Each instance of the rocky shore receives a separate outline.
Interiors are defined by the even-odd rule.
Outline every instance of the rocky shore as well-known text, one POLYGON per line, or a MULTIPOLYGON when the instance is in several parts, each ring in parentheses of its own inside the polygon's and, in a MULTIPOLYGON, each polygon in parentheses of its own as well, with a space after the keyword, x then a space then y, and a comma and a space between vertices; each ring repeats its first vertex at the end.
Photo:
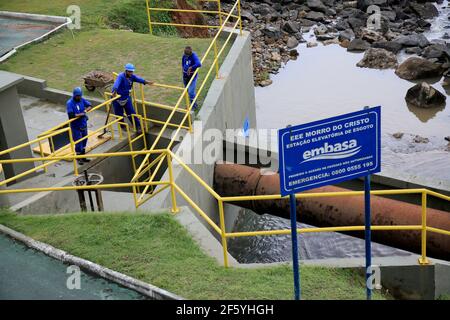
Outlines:
MULTIPOLYGON (((296 49, 299 43, 308 42, 307 47, 317 46, 316 42, 305 38, 308 32, 313 31, 316 40, 325 44, 339 44, 349 51, 365 52, 364 58, 358 63, 358 67, 381 68, 401 68, 401 74, 410 69, 396 63, 396 55, 401 52, 418 55, 422 58, 407 62, 419 72, 410 72, 405 79, 414 80, 432 77, 445 77, 449 74, 450 48, 445 41, 450 36, 445 33, 442 40, 430 42, 423 33, 431 27, 430 20, 438 15, 438 11, 432 2, 405 0, 362 0, 354 1, 332 0, 242 0, 242 12, 243 26, 252 32, 255 85, 266 86, 272 84, 268 75, 277 73, 284 63, 292 59, 296 59, 299 54, 296 49), (374 13, 379 13, 378 25, 374 13), (373 5, 378 7, 377 11, 372 11, 373 5)), ((231 7, 233 0, 221 0, 225 11, 231 7)), ((211 6, 214 2, 206 2, 204 6, 211 6)))

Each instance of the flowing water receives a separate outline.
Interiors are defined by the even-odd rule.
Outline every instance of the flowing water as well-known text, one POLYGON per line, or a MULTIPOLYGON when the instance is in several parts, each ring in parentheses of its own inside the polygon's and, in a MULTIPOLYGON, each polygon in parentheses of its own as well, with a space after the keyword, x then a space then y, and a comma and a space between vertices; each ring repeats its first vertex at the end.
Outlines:
MULTIPOLYGON (((306 44, 301 44, 298 48, 300 55, 297 61, 289 61, 277 75, 272 76, 273 84, 268 87, 255 89, 257 108, 257 128, 283 128, 289 124, 296 125, 362 109, 365 106, 382 105, 382 174, 406 180, 419 181, 431 186, 450 188, 450 154, 444 137, 450 136, 450 107, 426 110, 408 107, 404 99, 407 90, 415 84, 397 77, 393 70, 376 70, 356 67, 356 63, 363 58, 363 53, 350 53, 338 45, 320 46, 306 49, 306 44), (416 135, 429 139, 429 143, 416 143, 416 135), (405 133, 400 140, 391 135, 398 132, 405 133)), ((299 235, 299 254, 302 259, 312 259, 364 257, 364 240, 338 233, 313 233, 299 235)), ((291 260, 291 247, 290 236, 243 237, 229 240, 229 251, 240 263, 255 263, 285 261, 291 260)), ((286 229, 290 228, 289 220, 273 216, 269 214, 258 215, 247 209, 235 208, 240 214, 233 231, 244 231, 286 229)), ((429 40, 440 39, 450 28, 448 1, 437 6, 441 15, 432 21, 432 26, 426 35, 429 40)), ((372 243, 373 257, 410 255, 409 252, 378 244, 372 243)), ((436 89, 448 95, 439 79, 430 82, 436 89)), ((304 39, 315 40, 312 31, 304 39)), ((406 59, 408 55, 402 54, 398 56, 400 62, 406 59)), ((309 226, 304 224, 298 224, 300 228, 309 226)))

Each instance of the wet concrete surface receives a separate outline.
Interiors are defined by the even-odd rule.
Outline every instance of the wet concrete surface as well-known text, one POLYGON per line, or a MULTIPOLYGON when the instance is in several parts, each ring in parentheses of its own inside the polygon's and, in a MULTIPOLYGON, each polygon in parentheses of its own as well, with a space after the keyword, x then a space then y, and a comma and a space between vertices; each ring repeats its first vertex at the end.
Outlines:
POLYGON ((66 273, 69 266, 42 253, 29 248, 5 236, 0 234, 0 300, 21 300, 25 299, 34 300, 143 300, 147 298, 136 292, 126 288, 122 287, 117 284, 102 278, 96 277, 81 271, 80 284, 80 289, 68 289, 67 285, 68 277, 74 273, 66 273))

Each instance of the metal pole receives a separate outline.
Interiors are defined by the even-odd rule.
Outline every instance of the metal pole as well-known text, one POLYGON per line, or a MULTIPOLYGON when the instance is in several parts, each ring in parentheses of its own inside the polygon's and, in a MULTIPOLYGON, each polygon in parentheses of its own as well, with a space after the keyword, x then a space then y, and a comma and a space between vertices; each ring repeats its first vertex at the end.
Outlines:
POLYGON ((300 286, 299 263, 298 247, 297 238, 297 231, 296 208, 296 199, 295 194, 290 194, 290 211, 291 227, 292 249, 293 270, 294 280, 294 286, 295 300, 300 300, 300 286))
POLYGON ((422 195, 422 215, 421 213, 422 220, 421 241, 421 256, 419 260, 420 265, 425 265, 429 264, 429 260, 428 260, 426 255, 427 233, 427 192, 423 190, 422 195))
POLYGON ((370 193, 371 188, 370 185, 370 175, 367 175, 364 180, 365 191, 364 195, 365 199, 365 249, 366 271, 366 292, 367 300, 371 300, 372 292, 368 282, 369 278, 371 275, 370 269, 371 265, 371 207, 370 200, 371 202, 370 193))

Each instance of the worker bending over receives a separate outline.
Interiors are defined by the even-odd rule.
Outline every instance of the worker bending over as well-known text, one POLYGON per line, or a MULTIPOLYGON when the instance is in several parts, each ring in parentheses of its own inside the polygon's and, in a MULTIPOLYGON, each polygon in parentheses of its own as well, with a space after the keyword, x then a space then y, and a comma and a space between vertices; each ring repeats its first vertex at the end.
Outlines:
MULTIPOLYGON (((130 95, 132 91, 134 81, 145 85, 147 84, 151 85, 155 82, 145 80, 145 79, 139 77, 134 74, 135 68, 133 64, 129 63, 125 65, 125 72, 119 74, 113 86, 112 90, 113 96, 120 95, 120 98, 114 101, 113 104, 114 113, 118 116, 124 116, 124 110, 131 124, 133 124, 132 116, 136 113, 133 107, 133 103, 132 98, 130 95)), ((135 122, 137 131, 140 132, 141 130, 141 125, 139 120, 135 116, 135 122)))
MULTIPOLYGON (((87 124, 88 118, 86 114, 92 107, 89 101, 85 100, 82 96, 82 89, 78 87, 73 90, 73 94, 72 98, 67 101, 66 106, 69 119, 75 119, 70 124, 73 140, 75 142, 87 136, 88 134, 87 124)), ((77 155, 85 155, 85 150, 88 140, 87 138, 75 144, 75 150, 77 155)), ((90 161, 86 158, 78 158, 78 164, 82 165, 90 161)))
MULTIPOLYGON (((202 66, 200 61, 196 53, 192 51, 192 47, 186 45, 182 59, 182 63, 183 81, 185 88, 192 79, 192 81, 188 89, 188 94, 190 99, 191 105, 196 95, 196 87, 198 75, 197 73, 193 79, 192 78, 196 70, 202 66)), ((191 109, 195 111, 197 108, 197 102, 195 102, 191 109)))

